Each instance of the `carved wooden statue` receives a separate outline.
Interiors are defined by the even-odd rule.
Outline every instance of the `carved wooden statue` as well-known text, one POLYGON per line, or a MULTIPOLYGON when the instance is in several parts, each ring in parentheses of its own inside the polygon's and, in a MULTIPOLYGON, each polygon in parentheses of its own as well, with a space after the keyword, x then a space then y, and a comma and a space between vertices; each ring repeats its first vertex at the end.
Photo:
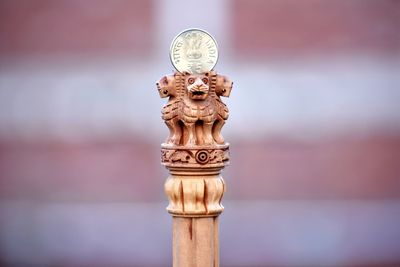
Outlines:
POLYGON ((192 74, 186 73, 182 74, 177 72, 173 75, 164 76, 157 84, 159 93, 162 98, 169 97, 169 101, 164 107, 162 111, 162 116, 170 131, 170 135, 166 141, 167 144, 176 145, 187 145, 191 146, 198 145, 204 145, 223 144, 224 140, 221 134, 221 129, 227 119, 229 114, 228 109, 225 104, 221 101, 220 96, 229 97, 232 86, 232 82, 227 77, 218 75, 213 71, 200 74, 192 74))
MULTIPOLYGON (((167 103, 162 109, 162 117, 171 133, 161 146, 162 164, 169 170, 170 174, 165 184, 165 192, 169 199, 168 212, 173 215, 173 267, 214 267, 219 266, 218 215, 224 210, 221 202, 225 189, 225 183, 220 174, 221 170, 229 163, 229 144, 225 142, 221 134, 221 130, 229 114, 227 106, 221 101, 221 97, 229 97, 232 87, 232 82, 227 78, 212 70, 198 72, 178 71, 173 74, 162 77, 157 83, 157 87, 160 97, 169 98, 167 103)), ((174 41, 171 53, 177 57, 173 63, 175 67, 182 63, 182 58, 186 56, 187 66, 196 66, 196 70, 200 69, 205 63, 212 63, 214 44, 203 31, 196 29, 181 33, 185 38, 180 45, 179 41, 174 41), (185 43, 188 46, 185 51, 181 50, 185 43), (198 49, 203 45, 204 50, 198 49), (196 42, 192 41, 196 37, 196 42)))
POLYGON ((173 229, 173 267, 219 266, 218 235, 218 221, 217 217, 223 210, 221 200, 225 190, 225 183, 219 172, 229 163, 229 145, 225 142, 220 132, 229 114, 228 107, 221 101, 220 96, 229 97, 232 87, 232 83, 227 77, 217 74, 214 70, 200 74, 178 73, 165 76, 156 84, 161 98, 169 97, 168 103, 162 108, 162 117, 169 129, 170 135, 162 146, 162 163, 170 170, 170 176, 165 184, 165 190, 170 202, 167 210, 174 216, 173 229))

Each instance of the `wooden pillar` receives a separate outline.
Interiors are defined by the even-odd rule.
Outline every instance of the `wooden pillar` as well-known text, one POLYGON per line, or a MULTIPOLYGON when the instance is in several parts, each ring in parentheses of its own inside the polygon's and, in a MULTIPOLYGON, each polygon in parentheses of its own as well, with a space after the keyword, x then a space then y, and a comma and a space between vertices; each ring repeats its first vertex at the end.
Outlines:
POLYGON ((201 217, 197 218, 173 217, 173 266, 193 266, 200 267, 219 266, 219 245, 218 226, 218 216, 212 217, 201 217))
MULTIPOLYGON (((195 167, 182 166, 176 167, 167 166, 169 169, 170 175, 165 183, 165 192, 169 199, 168 212, 172 214, 173 218, 173 267, 215 267, 219 266, 219 233, 218 216, 224 209, 221 203, 222 198, 225 191, 225 183, 223 179, 220 175, 220 171, 227 162, 218 162, 205 164, 195 167)), ((227 160, 228 145, 226 144, 221 146, 217 144, 218 149, 209 147, 207 149, 201 148, 202 152, 209 151, 220 151, 227 160)), ((172 154, 177 152, 168 152, 174 148, 165 148, 163 143, 163 154, 172 154)), ((200 148, 191 148, 184 151, 194 152, 188 154, 195 154, 200 148)), ((168 161, 163 158, 164 165, 168 165, 168 161)), ((180 165, 191 165, 188 163, 180 165)))
MULTIPOLYGON (((173 267, 219 267, 219 234, 218 216, 222 213, 223 209, 221 202, 225 189, 225 182, 220 174, 222 169, 229 163, 229 144, 225 142, 221 134, 221 129, 228 117, 228 108, 221 100, 220 96, 229 97, 233 83, 226 77, 212 71, 188 72, 178 68, 178 71, 173 74, 162 77, 157 84, 158 91, 162 98, 170 98, 162 110, 162 117, 170 131, 170 135, 161 146, 161 162, 168 169, 170 174, 165 183, 165 191, 169 201, 167 210, 173 217, 173 267)), ((211 62, 214 48, 210 45, 211 41, 204 42, 208 51, 197 51, 206 37, 201 36, 202 32, 198 30, 189 30, 184 37, 188 39, 180 44, 194 45, 184 50, 193 52, 192 59, 204 55, 209 54, 211 58, 206 62, 211 62)), ((200 61, 195 64, 191 62, 190 66, 202 66, 200 61)), ((178 41, 177 49, 174 53, 181 51, 178 41)), ((186 56, 182 55, 179 60, 186 56)))

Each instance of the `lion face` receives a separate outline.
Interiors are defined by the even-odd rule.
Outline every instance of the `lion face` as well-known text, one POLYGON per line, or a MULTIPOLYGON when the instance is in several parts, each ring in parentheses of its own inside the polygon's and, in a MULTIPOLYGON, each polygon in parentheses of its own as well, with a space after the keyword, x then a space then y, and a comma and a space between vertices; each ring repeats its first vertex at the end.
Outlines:
POLYGON ((165 98, 169 96, 176 96, 174 80, 174 76, 170 75, 167 75, 160 79, 159 82, 156 83, 159 94, 161 98, 165 98))
POLYGON ((219 76, 217 77, 216 90, 216 94, 219 96, 229 97, 232 89, 233 83, 233 82, 226 77, 224 76, 219 76))
POLYGON ((188 91, 189 98, 193 99, 194 100, 203 100, 207 98, 209 90, 209 80, 208 73, 204 74, 194 75, 189 75, 186 79, 186 87, 188 91))

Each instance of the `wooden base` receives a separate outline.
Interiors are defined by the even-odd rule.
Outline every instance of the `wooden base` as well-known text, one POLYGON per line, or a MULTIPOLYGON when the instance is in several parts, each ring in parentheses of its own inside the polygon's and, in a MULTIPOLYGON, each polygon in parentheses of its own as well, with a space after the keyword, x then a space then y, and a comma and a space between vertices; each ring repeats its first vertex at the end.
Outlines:
POLYGON ((197 218, 173 217, 173 267, 219 267, 219 240, 218 236, 219 234, 218 217, 201 217, 197 218))

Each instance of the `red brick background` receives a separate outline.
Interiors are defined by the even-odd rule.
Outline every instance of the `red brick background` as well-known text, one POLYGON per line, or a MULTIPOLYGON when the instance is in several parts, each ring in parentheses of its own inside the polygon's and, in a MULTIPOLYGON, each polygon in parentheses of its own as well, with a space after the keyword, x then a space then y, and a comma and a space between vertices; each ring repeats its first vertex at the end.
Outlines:
MULTIPOLYGON (((226 197, 233 200, 270 199, 352 199, 365 198, 369 199, 398 198, 400 193, 400 164, 400 139, 396 137, 377 136, 361 138, 336 138, 324 141, 306 142, 284 139, 269 139, 248 141, 236 140, 231 146, 231 165, 224 171, 229 187, 226 197)), ((43 142, 36 143, 16 142, 2 143, 0 147, 0 199, 31 199, 37 201, 113 201, 164 201, 162 183, 167 174, 159 164, 158 145, 140 139, 121 141, 114 140, 81 143, 43 142)))
POLYGON ((398 31, 400 23, 400 3, 396 1, 355 0, 345 1, 333 1, 315 0, 301 1, 291 0, 287 1, 271 0, 267 1, 259 0, 235 0, 232 5, 232 12, 233 44, 239 53, 252 58, 262 58, 267 56, 287 57, 312 56, 330 53, 338 55, 345 53, 360 53, 372 55, 376 54, 385 56, 400 55, 400 37, 398 31))
POLYGON ((158 114, 165 101, 158 98, 154 81, 171 70, 168 59, 168 45, 173 36, 163 36, 164 32, 178 32, 188 27, 206 27, 221 43, 220 71, 236 81, 231 98, 226 100, 232 114, 224 129, 225 137, 231 144, 231 164, 223 173, 227 183, 226 210, 221 219, 222 266, 400 266, 400 242, 400 118, 398 76, 400 53, 400 1, 378 0, 331 1, 317 0, 240 0, 216 2, 209 0, 202 3, 214 11, 201 15, 198 2, 128 0, 108 1, 49 0, 27 1, 2 0, 0 4, 0 266, 170 266, 170 216, 165 212, 166 200, 163 191, 163 184, 168 174, 160 164, 159 146, 167 132, 158 114))
POLYGON ((268 139, 261 141, 238 142, 232 146, 232 165, 227 172, 234 185, 230 194, 234 199, 260 199, 264 198, 271 199, 295 199, 314 198, 331 199, 364 198, 396 198, 400 196, 400 167, 398 163, 400 159, 400 137, 369 136, 362 138, 347 137, 343 138, 333 138, 329 140, 309 142, 277 139, 268 139))
POLYGON ((152 1, 135 1, 123 0, 110 2, 106 1, 95 1, 63 0, 55 2, 47 0, 29 1, 24 0, 20 1, 4 0, 0 4, 0 56, 5 57, 57 56, 65 54, 72 55, 81 55, 94 54, 101 57, 110 54, 119 55, 144 56, 150 52, 154 41, 150 32, 154 24, 152 8, 152 1))

